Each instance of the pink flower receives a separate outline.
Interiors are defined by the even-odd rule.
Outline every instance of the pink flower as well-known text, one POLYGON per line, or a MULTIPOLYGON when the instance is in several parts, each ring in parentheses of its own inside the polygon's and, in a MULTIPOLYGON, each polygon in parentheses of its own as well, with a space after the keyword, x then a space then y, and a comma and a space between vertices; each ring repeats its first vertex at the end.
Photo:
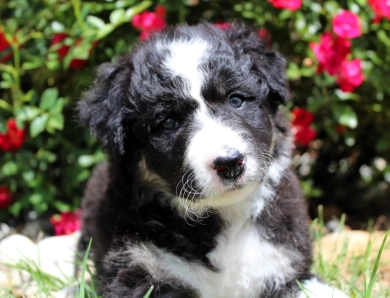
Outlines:
POLYGON ((373 23, 377 23, 380 22, 381 18, 384 17, 388 19, 390 19, 390 1, 386 0, 368 0, 368 2, 371 6, 371 7, 374 11, 376 15, 373 21, 373 23))
POLYGON ((292 125, 297 126, 297 125, 304 126, 308 126, 313 122, 314 118, 314 117, 313 113, 303 108, 295 107, 292 112, 292 125))
POLYGON ((361 85, 364 80, 364 76, 362 73, 362 65, 360 60, 358 59, 354 59, 351 61, 344 61, 341 66, 340 72, 337 81, 340 86, 340 89, 345 92, 351 92, 357 87, 361 85))
POLYGON ((18 128, 15 120, 14 119, 10 119, 6 121, 7 129, 7 130, 5 134, 0 134, 0 150, 12 152, 18 150, 22 145, 25 139, 25 130, 23 129, 18 128))
POLYGON ((308 126, 303 126, 297 125, 299 126, 293 126, 292 129, 292 133, 294 137, 294 143, 297 144, 304 146, 306 146, 316 137, 316 133, 314 129, 308 126))
POLYGON ((334 17, 332 21, 333 30, 339 37, 344 38, 353 38, 357 37, 361 35, 361 22, 358 15, 346 10, 343 10, 334 17))
POLYGON ((10 205, 12 201, 12 194, 8 188, 4 186, 0 186, 0 210, 2 210, 7 209, 10 205))
POLYGON ((155 12, 151 12, 145 11, 140 14, 134 16, 131 22, 134 27, 142 31, 140 37, 141 40, 145 40, 149 37, 151 33, 159 31, 166 27, 166 22, 164 18, 166 11, 165 7, 160 6, 155 7, 155 12))
POLYGON ((74 213, 70 212, 64 212, 59 215, 55 215, 50 218, 50 223, 54 226, 55 230, 55 235, 57 236, 70 234, 80 229, 81 227, 81 219, 80 221, 81 214, 81 210, 77 209, 74 213))
POLYGON ((313 51, 319 62, 317 73, 321 73, 326 70, 331 76, 339 72, 342 62, 346 59, 347 55, 351 53, 351 42, 350 40, 339 37, 334 38, 331 32, 325 32, 321 37, 319 44, 314 43, 310 43, 310 47, 313 51))
POLYGON ((276 8, 283 9, 287 9, 293 11, 294 11, 300 8, 302 4, 302 0, 267 0, 276 8))

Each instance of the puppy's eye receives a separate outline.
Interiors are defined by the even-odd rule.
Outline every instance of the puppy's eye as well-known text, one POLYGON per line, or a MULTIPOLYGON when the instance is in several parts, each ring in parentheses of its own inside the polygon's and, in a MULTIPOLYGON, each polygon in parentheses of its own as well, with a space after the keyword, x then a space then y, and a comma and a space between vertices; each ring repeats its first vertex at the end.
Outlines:
POLYGON ((236 109, 241 107, 244 103, 244 99, 236 95, 233 96, 229 98, 229 102, 231 106, 232 107, 236 109))
POLYGON ((179 127, 179 124, 175 119, 171 118, 167 118, 161 122, 161 127, 164 129, 175 129, 179 127))

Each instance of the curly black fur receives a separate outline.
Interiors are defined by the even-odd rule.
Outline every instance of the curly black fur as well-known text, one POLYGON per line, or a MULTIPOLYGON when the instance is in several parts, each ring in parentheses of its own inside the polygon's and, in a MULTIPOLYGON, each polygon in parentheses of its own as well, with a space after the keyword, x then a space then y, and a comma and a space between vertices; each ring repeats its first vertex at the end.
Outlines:
MULTIPOLYGON (((201 220, 193 221, 181 213, 169 202, 176 194, 175 189, 183 175, 184 157, 189 140, 196 128, 192 123, 194 114, 200 104, 189 96, 188 85, 182 77, 171 75, 162 62, 169 53, 168 49, 158 45, 178 41, 205 40, 212 50, 207 59, 199 67, 207 78, 201 88, 202 96, 207 102, 211 114, 224 120, 227 125, 233 125, 244 132, 252 129, 253 133, 243 133, 247 139, 255 139, 260 151, 270 147, 272 158, 290 157, 292 148, 288 125, 283 113, 278 112, 278 105, 287 103, 290 99, 285 72, 285 62, 280 54, 268 48, 255 32, 245 26, 233 25, 225 31, 209 24, 202 24, 194 27, 184 26, 169 28, 155 35, 112 63, 105 63, 99 67, 96 78, 91 89, 83 94, 83 99, 78 105, 80 123, 90 128, 92 134, 103 142, 108 154, 108 162, 99 165, 88 184, 83 202, 83 228, 79 249, 84 250, 91 236, 93 240, 92 253, 100 283, 100 290, 104 297, 142 297, 152 284, 155 288, 151 297, 200 297, 199 289, 177 277, 157 275, 150 271, 147 266, 133 259, 134 253, 130 250, 149 244, 190 264, 204 266, 206 270, 217 272, 221 270, 208 256, 217 246, 217 238, 226 228, 228 224, 220 210, 213 210, 201 220), (241 90, 248 99, 246 103, 248 107, 246 114, 235 116, 224 103, 231 89, 241 90), (167 115, 176 119, 182 125, 176 133, 161 131, 161 122, 167 115), (144 177, 143 169, 138 165, 142 163, 164 181, 149 180, 144 177)), ((311 246, 305 205, 294 173, 285 168, 281 179, 272 185, 275 193, 272 200, 267 202, 262 212, 249 220, 262 236, 273 245, 295 253, 297 257, 292 262, 294 276, 289 276, 284 285, 275 286, 272 279, 263 281, 268 285, 257 293, 257 297, 295 297, 299 291, 296 280, 304 281, 310 278, 311 246)))

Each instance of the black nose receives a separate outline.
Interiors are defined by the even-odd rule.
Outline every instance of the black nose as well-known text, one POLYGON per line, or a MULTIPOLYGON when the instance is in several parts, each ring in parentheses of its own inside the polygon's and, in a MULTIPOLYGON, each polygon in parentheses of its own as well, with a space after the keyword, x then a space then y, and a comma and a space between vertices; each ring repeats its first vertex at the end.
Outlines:
POLYGON ((239 177, 242 173, 244 168, 243 161, 245 156, 236 149, 228 149, 226 156, 220 156, 215 159, 213 163, 213 167, 217 172, 218 175, 223 178, 235 178, 239 177))

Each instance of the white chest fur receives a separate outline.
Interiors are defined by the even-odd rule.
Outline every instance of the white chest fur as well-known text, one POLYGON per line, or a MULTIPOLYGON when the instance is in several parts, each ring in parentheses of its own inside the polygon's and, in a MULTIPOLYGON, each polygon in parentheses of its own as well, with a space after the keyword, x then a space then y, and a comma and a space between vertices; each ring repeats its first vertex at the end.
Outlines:
POLYGON ((214 251, 209 254, 209 258, 213 264, 217 266, 220 270, 219 272, 210 277, 210 283, 201 289, 202 297, 258 297, 260 292, 266 288, 280 285, 286 282, 286 278, 294 272, 291 266, 291 254, 284 250, 261 238, 253 223, 246 222, 239 228, 232 226, 228 228, 224 234, 219 237, 218 241, 218 245, 214 251))
POLYGON ((129 252, 136 263, 144 266, 156 278, 164 282, 181 280, 184 285, 188 285, 197 290, 201 297, 208 298, 244 297, 248 298, 259 297, 259 293, 265 290, 280 286, 286 283, 295 272, 291 265, 292 261, 297 261, 298 256, 295 252, 289 251, 262 238, 253 220, 253 209, 257 214, 263 209, 264 201, 248 200, 247 205, 243 204, 240 208, 234 207, 224 211, 224 218, 227 222, 222 232, 216 239, 217 243, 216 248, 207 255, 210 261, 218 270, 214 272, 198 262, 188 262, 149 243, 141 246, 133 246, 129 248, 129 252))

